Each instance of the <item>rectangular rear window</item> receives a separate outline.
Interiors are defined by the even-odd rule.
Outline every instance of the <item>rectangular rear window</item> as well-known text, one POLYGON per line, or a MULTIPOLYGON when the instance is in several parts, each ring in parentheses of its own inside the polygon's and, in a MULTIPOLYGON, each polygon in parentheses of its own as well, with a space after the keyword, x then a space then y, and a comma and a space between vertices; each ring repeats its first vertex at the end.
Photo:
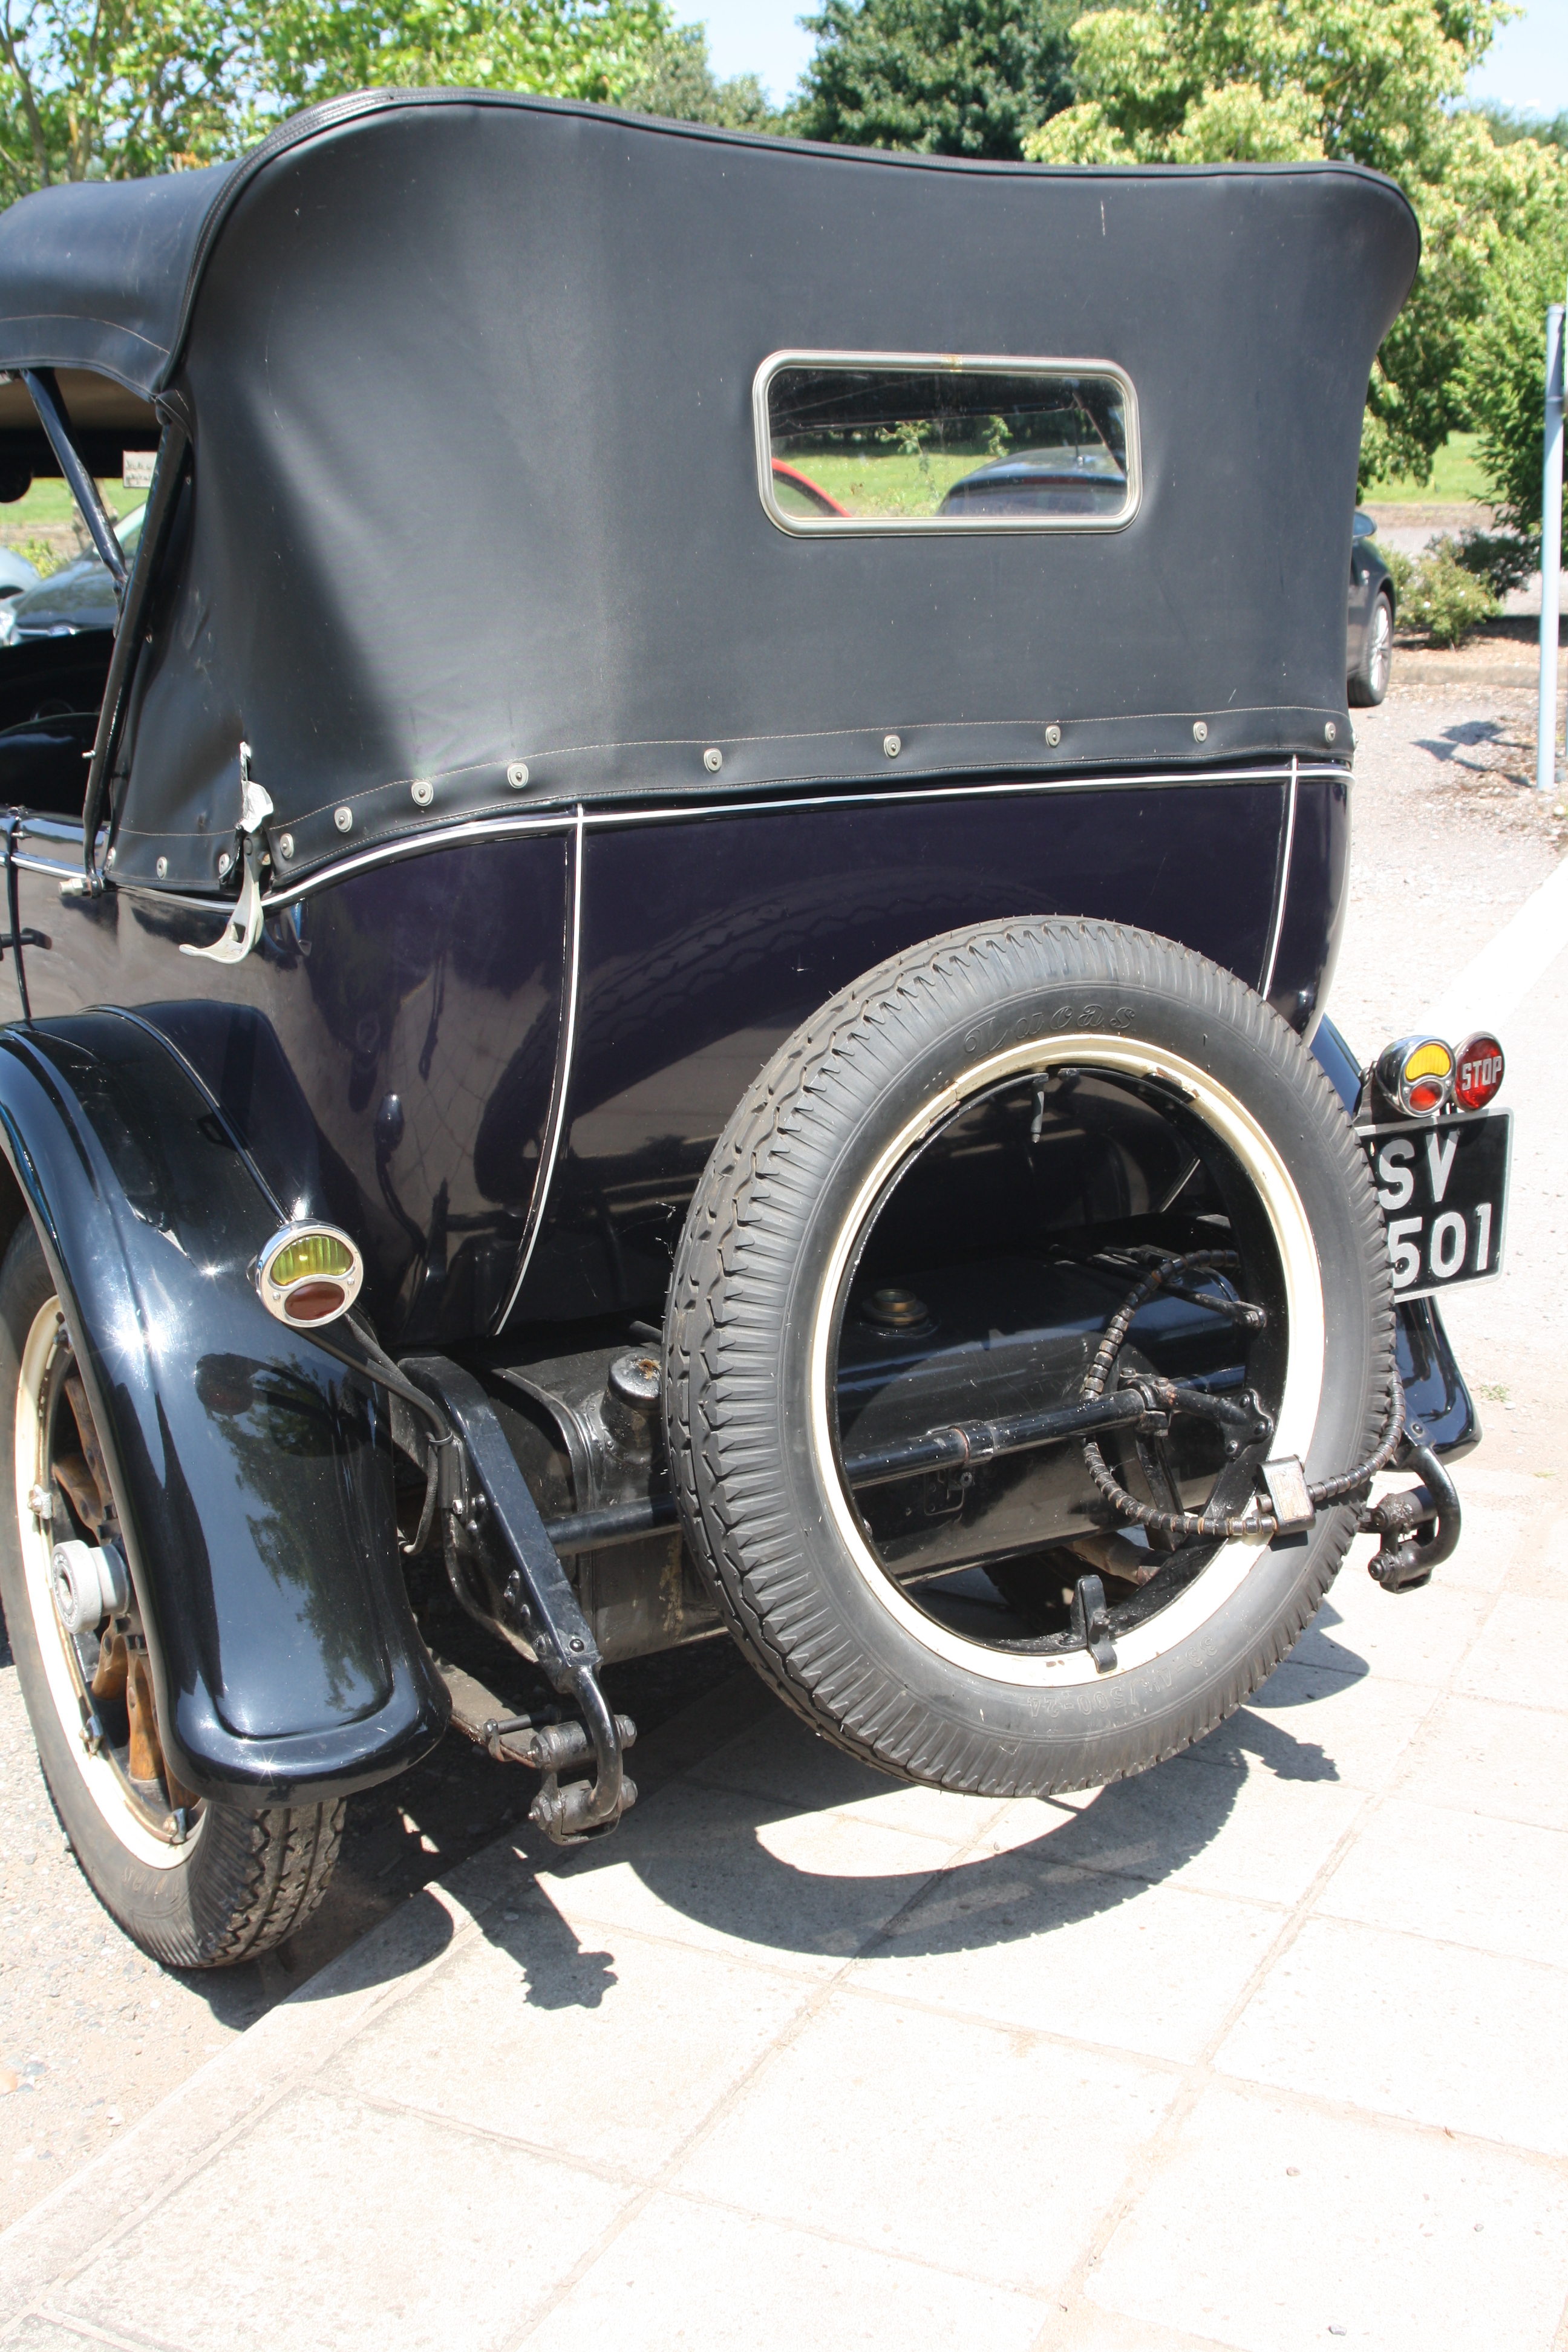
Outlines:
POLYGON ((769 517, 785 531, 803 534, 1118 529, 1132 519, 1139 499, 1136 400, 1130 379, 1110 362, 938 355, 784 352, 765 360, 754 382, 754 410, 760 493, 769 517))

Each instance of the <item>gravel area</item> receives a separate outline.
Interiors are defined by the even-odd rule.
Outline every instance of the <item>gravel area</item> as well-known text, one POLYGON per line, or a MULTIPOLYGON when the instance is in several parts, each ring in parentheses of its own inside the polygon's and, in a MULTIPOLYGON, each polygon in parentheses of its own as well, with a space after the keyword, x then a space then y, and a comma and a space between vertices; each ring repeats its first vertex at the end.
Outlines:
MULTIPOLYGON (((285 1954, 230 1971, 183 1978, 145 1958, 116 1929, 77 1872, 41 1780, 9 1652, 0 1638, 0 2227, 4 2227, 353 1939, 427 1883, 489 1844, 531 1799, 533 1776, 496 1767, 453 1738, 420 1768, 353 1804, 342 1862, 320 1914, 285 1954)), ((1564 821, 1532 793, 1534 708, 1530 693, 1465 684, 1456 669, 1451 685, 1396 685, 1381 709, 1356 713, 1355 847, 1347 930, 1331 1006, 1354 1045, 1364 1051, 1408 1024, 1552 870, 1564 840, 1564 821)), ((702 1702, 736 1671, 733 1650, 723 1642, 615 1670, 610 1697, 647 1731, 702 1702)), ((1482 1289, 1452 1318, 1476 1380, 1494 1397, 1510 1457, 1542 1459, 1533 1411, 1512 1415, 1497 1289, 1482 1289)), ((1554 1445, 1566 1434, 1552 1415, 1554 1445)))
POLYGON ((1544 800, 1534 791, 1535 701, 1531 692, 1479 686, 1396 685, 1380 708, 1354 713, 1357 747, 1352 798, 1352 855, 1349 912, 1329 1009, 1356 1051, 1365 1053, 1407 1028, 1551 872, 1568 837, 1563 799, 1544 800))

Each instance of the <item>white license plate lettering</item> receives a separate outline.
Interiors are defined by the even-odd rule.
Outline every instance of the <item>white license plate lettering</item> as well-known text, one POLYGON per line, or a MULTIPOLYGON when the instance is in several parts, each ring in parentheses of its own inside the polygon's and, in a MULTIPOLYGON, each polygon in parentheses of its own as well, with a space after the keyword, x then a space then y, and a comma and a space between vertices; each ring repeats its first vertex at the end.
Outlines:
POLYGON ((1394 1289, 1401 1298, 1426 1296, 1500 1272, 1511 1124, 1509 1112, 1363 1130, 1362 1136, 1384 1216, 1394 1289))

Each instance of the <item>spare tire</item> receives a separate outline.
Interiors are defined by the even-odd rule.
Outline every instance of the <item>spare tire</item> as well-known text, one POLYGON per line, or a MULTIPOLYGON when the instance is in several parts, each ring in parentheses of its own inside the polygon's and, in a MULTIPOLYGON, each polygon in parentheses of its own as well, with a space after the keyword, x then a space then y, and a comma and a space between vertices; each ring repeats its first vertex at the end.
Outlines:
MULTIPOLYGON (((1305 1533, 1228 1538, 1150 1559, 1147 1586, 1111 1603, 1112 1666, 1069 1630, 1043 1640, 1028 1626, 993 1634, 890 1570, 845 1473, 837 1370, 846 1311, 868 1236, 931 1140, 1010 1085, 1082 1085, 1169 1118, 1220 1185, 1194 1232, 1239 1253, 1238 1291, 1271 1298, 1268 1337, 1257 1359, 1273 1433, 1224 1477, 1251 1492, 1263 1454, 1298 1457, 1312 1481, 1337 1477, 1371 1454, 1388 1420, 1393 1385, 1393 1304, 1384 1229, 1368 1170, 1338 1098, 1291 1029, 1236 977, 1170 941, 1104 923, 1046 919, 980 925, 923 944, 877 968, 827 1003, 780 1049, 730 1120, 693 1200, 679 1251, 667 1314, 664 1395, 670 1457, 687 1541, 739 1642, 765 1678, 820 1734, 890 1773, 956 1790, 1009 1795, 1094 1786, 1145 1768, 1206 1733, 1264 1680, 1310 1619, 1356 1531, 1354 1502, 1322 1510, 1305 1533)), ((1043 1202, 1052 1263, 1095 1265, 1153 1221, 1115 1214, 1163 1204, 1121 1197, 1102 1203, 1043 1202)))

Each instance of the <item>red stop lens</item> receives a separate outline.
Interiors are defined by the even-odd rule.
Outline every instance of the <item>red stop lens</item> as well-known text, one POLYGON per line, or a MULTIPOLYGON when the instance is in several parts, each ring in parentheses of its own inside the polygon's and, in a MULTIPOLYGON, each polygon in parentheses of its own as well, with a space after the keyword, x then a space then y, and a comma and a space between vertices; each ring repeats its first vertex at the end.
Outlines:
POLYGON ((1467 1110, 1481 1109, 1493 1099, 1501 1086, 1504 1071, 1504 1057, 1500 1042, 1488 1033, 1479 1033, 1467 1041, 1457 1053, 1454 1091, 1457 1103, 1467 1110))
POLYGON ((299 1284, 286 1294, 284 1300, 285 1312, 289 1320, 303 1324, 320 1322, 338 1314, 345 1305, 345 1295, 342 1285, 327 1280, 315 1280, 299 1284))
POLYGON ((1431 1112, 1440 1107, 1443 1097, 1442 1086, 1430 1081, 1421 1081, 1408 1088, 1408 1104, 1413 1111, 1420 1113, 1431 1112))

